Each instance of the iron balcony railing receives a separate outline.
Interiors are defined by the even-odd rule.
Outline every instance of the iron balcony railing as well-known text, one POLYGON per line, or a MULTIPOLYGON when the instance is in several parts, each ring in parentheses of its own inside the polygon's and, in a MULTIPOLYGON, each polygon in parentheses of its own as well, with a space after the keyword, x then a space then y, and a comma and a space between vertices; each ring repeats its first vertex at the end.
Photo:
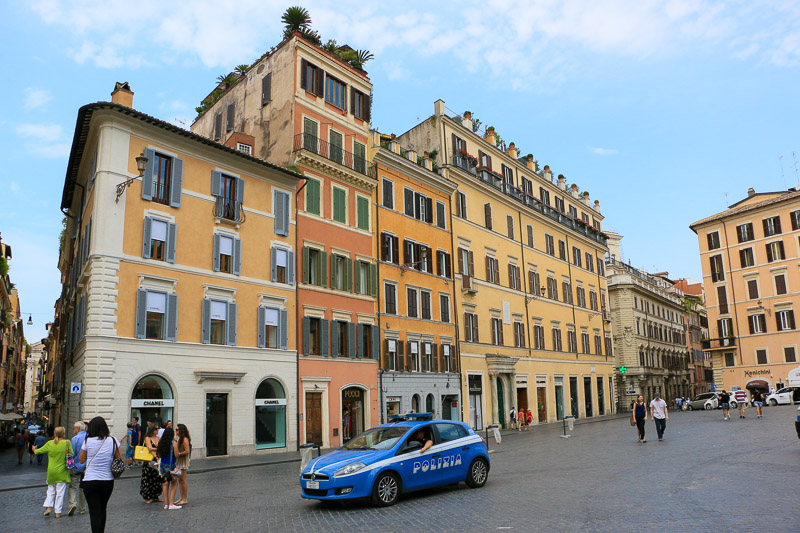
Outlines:
POLYGON ((213 207, 213 213, 215 217, 229 220, 238 223, 243 223, 246 217, 243 207, 243 203, 235 200, 235 199, 218 196, 213 207))
POLYGON ((377 176, 373 165, 370 165, 366 159, 355 155, 336 145, 330 143, 308 133, 302 133, 294 135, 293 151, 306 150, 367 176, 373 177, 377 176))
POLYGON ((736 344, 736 338, 732 336, 728 337, 716 338, 710 339, 706 339, 701 341, 702 348, 705 350, 710 350, 730 348, 734 347, 736 344))
POLYGON ((581 221, 577 221, 571 217, 547 205, 541 203, 539 199, 508 182, 505 182, 503 178, 484 168, 477 167, 465 168, 470 166, 469 160, 461 154, 455 154, 452 159, 453 165, 475 175, 478 180, 483 182, 506 195, 513 198, 527 207, 541 213, 559 223, 603 245, 607 244, 607 238, 603 236, 593 228, 591 228, 581 221))

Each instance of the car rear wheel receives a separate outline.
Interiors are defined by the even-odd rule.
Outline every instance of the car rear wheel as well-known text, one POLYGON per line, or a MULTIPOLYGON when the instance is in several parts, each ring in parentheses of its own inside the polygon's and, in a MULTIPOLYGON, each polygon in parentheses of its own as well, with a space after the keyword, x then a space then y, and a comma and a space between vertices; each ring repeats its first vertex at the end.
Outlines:
POLYGON ((467 485, 472 488, 478 488, 484 486, 487 480, 489 467, 485 459, 481 458, 476 458, 470 466, 468 476, 466 480, 467 485))
POLYGON ((704 405, 705 410, 712 410, 713 408, 713 406, 709 403, 708 403, 704 405))
POLYGON ((691 404, 688 406, 688 410, 690 411, 693 411, 694 409, 692 405, 691 404))
POLYGON ((778 404, 777 400, 773 399, 771 399, 769 403, 770 403, 771 406, 777 406, 778 404))
POLYGON ((733 410, 737 409, 738 404, 735 402, 730 402, 729 405, 731 410, 733 410))
POLYGON ((400 485, 397 476, 390 472, 385 472, 379 476, 375 483, 372 495, 372 503, 377 506, 391 506, 398 500, 400 491, 400 485))

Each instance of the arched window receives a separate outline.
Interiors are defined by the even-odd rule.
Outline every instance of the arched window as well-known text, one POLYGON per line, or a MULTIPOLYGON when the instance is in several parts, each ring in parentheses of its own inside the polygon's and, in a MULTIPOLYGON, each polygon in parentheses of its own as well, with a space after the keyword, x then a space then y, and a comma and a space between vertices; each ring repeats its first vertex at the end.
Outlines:
POLYGON ((435 407, 434 402, 435 400, 433 394, 428 394, 426 398, 426 412, 431 413, 435 413, 435 407))
POLYGON ((262 381, 256 392, 255 407, 255 435, 256 449, 279 448, 286 446, 286 398, 283 386, 275 379, 269 378, 262 381))
POLYGON ((160 425, 173 419, 174 398, 172 389, 168 382, 161 376, 152 374, 143 377, 134 386, 131 397, 131 417, 138 417, 140 425, 145 427, 147 422, 152 422, 160 425))
POLYGON ((414 394, 412 397, 412 403, 411 407, 412 411, 416 413, 421 412, 420 408, 421 400, 420 396, 418 394, 414 394))

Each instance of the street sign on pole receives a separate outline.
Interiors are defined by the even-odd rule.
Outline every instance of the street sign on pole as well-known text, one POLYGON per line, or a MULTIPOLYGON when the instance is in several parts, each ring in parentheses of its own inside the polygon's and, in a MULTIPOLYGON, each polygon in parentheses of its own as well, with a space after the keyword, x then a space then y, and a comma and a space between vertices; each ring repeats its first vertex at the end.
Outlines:
POLYGON ((712 390, 716 391, 714 390, 716 390, 716 385, 714 384, 712 384, 712 390))
POLYGON ((81 394, 82 387, 82 383, 80 382, 72 382, 71 384, 70 393, 73 394, 81 394))

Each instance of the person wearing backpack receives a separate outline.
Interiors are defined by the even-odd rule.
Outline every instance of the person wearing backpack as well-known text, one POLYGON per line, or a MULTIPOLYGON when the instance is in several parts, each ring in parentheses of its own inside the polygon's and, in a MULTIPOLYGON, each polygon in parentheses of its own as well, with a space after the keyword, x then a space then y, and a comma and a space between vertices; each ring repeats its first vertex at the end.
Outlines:
POLYGON ((14 439, 18 457, 18 464, 22 465, 22 461, 26 447, 27 439, 25 433, 18 428, 14 428, 14 439))
POLYGON ((43 514, 47 517, 54 510, 56 519, 61 516, 65 492, 70 479, 67 467, 67 459, 73 452, 70 441, 65 438, 66 432, 64 427, 55 427, 54 439, 46 442, 41 448, 34 446, 34 453, 38 455, 47 453, 48 457, 47 480, 47 494, 44 504, 45 510, 43 514))

